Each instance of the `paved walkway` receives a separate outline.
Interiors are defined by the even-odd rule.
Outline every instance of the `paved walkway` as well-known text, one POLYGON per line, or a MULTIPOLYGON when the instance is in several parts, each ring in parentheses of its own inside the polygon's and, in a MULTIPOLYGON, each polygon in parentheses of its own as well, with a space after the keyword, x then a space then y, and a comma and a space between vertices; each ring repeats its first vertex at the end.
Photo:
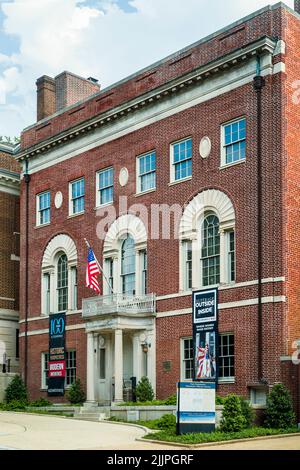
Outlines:
MULTIPOLYGON (((77 449, 112 450, 131 450, 135 449, 142 450, 169 449, 167 446, 158 445, 149 443, 137 442, 135 438, 141 438, 146 432, 142 429, 134 426, 130 426, 108 423, 100 423, 50 416, 39 416, 31 414, 0 412, 0 449, 49 450, 73 450, 77 449)), ((170 450, 175 448, 169 447, 170 450)))
MULTIPOLYGON (((143 429, 133 426, 108 423, 98 423, 51 416, 40 416, 31 414, 0 412, 0 450, 9 449, 36 450, 73 450, 77 449, 110 450, 181 450, 177 447, 136 441, 137 438, 141 438, 145 433, 143 429)), ((300 450, 300 436, 291 436, 291 437, 271 439, 223 445, 201 447, 202 450, 300 450)), ((182 450, 189 452, 187 448, 182 450)))

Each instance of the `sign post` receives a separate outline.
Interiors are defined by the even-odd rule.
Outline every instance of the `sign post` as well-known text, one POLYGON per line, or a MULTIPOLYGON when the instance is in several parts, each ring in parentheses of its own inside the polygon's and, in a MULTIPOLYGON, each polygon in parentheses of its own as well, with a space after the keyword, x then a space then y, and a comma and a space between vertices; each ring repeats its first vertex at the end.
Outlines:
POLYGON ((49 351, 48 374, 48 396, 56 397, 64 395, 66 369, 65 352, 65 341, 66 319, 65 313, 51 314, 49 320, 49 351))
POLYGON ((218 289, 209 289, 209 290, 193 292, 193 334, 194 356, 194 381, 186 383, 178 383, 177 396, 177 433, 182 434, 196 432, 212 432, 215 430, 216 418, 216 407, 215 402, 218 372, 217 367, 218 327, 218 289))

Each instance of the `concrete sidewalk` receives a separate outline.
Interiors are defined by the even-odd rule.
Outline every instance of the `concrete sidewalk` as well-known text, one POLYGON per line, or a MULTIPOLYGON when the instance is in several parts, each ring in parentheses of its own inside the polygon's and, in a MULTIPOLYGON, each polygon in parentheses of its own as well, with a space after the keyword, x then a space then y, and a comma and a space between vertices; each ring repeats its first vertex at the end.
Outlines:
POLYGON ((69 450, 82 449, 86 450, 90 449, 97 450, 134 450, 175 449, 164 445, 136 442, 135 438, 140 438, 145 435, 145 431, 142 427, 122 425, 111 423, 102 423, 79 421, 62 417, 21 413, 0 412, 0 449, 10 448, 26 450, 69 450))

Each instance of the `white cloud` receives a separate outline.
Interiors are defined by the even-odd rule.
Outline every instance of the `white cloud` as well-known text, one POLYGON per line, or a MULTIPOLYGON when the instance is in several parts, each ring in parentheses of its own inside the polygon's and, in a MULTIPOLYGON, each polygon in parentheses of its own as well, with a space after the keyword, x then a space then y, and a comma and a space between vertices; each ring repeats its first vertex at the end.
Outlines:
MULTIPOLYGON (((38 77, 45 74, 54 76, 64 70, 69 70, 83 76, 93 76, 98 77, 102 86, 106 86, 199 39, 204 36, 253 11, 266 5, 266 0, 214 0, 140 0, 131 0, 130 4, 137 10, 131 13, 126 13, 112 0, 97 0, 93 8, 92 1, 79 3, 75 0, 15 0, 9 3, 2 2, 2 9, 5 14, 4 32, 18 36, 21 49, 10 57, 0 54, 0 64, 6 68, 0 77, 0 104, 4 102, 9 103, 13 93, 15 112, 11 107, 7 113, 8 119, 1 120, 0 134, 8 133, 6 129, 14 128, 10 121, 17 110, 15 134, 20 132, 21 128, 34 122, 36 102, 35 82, 38 77), (97 8, 97 2, 101 9, 97 8)), ((286 1, 292 7, 293 0, 286 1)))

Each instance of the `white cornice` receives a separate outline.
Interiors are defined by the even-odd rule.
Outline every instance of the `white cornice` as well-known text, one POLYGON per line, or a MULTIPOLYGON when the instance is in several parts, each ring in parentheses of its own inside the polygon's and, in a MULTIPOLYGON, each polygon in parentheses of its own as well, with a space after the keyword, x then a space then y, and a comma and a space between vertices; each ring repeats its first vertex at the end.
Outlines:
POLYGON ((3 192, 18 196, 20 193, 20 176, 18 173, 7 171, 9 170, 1 169, 0 167, 0 192, 3 192))
MULTIPOLYGON (((134 131, 134 125, 124 125, 126 121, 138 123, 142 121, 147 126, 150 121, 145 119, 145 115, 154 117, 154 121, 164 118, 164 114, 158 110, 163 108, 173 114, 181 111, 184 104, 183 95, 190 95, 199 99, 199 92, 195 92, 207 81, 216 81, 216 77, 224 77, 225 71, 227 79, 223 78, 224 92, 231 88, 239 86, 252 80, 255 69, 247 72, 247 80, 240 68, 258 55, 269 56, 274 53, 277 42, 266 36, 259 40, 247 45, 166 84, 157 89, 119 106, 68 130, 46 140, 17 154, 15 158, 21 161, 25 159, 36 160, 43 154, 44 165, 32 163, 29 168, 29 174, 37 171, 43 167, 51 166, 61 160, 58 156, 60 147, 65 149, 61 152, 65 155, 70 154, 65 159, 105 143, 103 139, 93 138, 97 135, 113 135, 113 138, 117 138, 115 129, 117 122, 119 128, 128 128, 127 133, 134 131), (87 134, 92 137, 87 140, 97 142, 91 146, 84 146, 82 141, 86 141, 87 134), (73 149, 77 146, 78 152, 69 152, 70 142, 73 149), (228 71, 232 71, 230 79, 228 75, 228 71), (51 152, 51 158, 47 157, 51 152)), ((262 74, 272 74, 272 61, 266 61, 262 68, 262 74)), ((209 99, 205 91, 200 102, 209 99)), ((193 100, 189 99, 189 107, 198 104, 193 100)))

